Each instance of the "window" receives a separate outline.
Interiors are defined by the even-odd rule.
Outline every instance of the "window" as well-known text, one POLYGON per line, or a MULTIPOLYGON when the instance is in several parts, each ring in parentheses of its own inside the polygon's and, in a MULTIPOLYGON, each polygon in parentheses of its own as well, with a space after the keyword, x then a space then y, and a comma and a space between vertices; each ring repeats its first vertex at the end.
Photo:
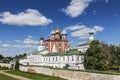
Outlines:
POLYGON ((74 61, 74 56, 72 56, 72 61, 74 61))
POLYGON ((79 61, 79 56, 77 56, 77 61, 79 61))
POLYGON ((54 58, 53 56, 53 60, 54 62, 54 58))
POLYGON ((68 57, 68 62, 69 60, 69 55, 68 57))
POLYGON ((50 62, 50 58, 49 56, 49 60, 50 62))
POLYGON ((84 61, 84 57, 82 55, 81 59, 82 63, 84 61))
POLYGON ((56 60, 57 62, 57 58, 56 56, 56 60))

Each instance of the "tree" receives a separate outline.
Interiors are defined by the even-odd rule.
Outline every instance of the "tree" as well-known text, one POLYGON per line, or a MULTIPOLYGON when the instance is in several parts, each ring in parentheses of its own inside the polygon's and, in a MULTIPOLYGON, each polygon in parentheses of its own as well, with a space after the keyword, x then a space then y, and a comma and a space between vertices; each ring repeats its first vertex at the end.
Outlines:
POLYGON ((71 65, 67 64, 62 68, 64 68, 68 69, 70 66, 71 65))
POLYGON ((16 61, 15 68, 15 70, 19 70, 19 65, 20 67, 19 61, 16 61))
POLYGON ((4 58, 1 54, 0 57, 0 59, 3 59, 4 58))
POLYGON ((86 52, 84 55, 84 65, 86 69, 93 69, 100 70, 104 70, 108 69, 108 67, 106 63, 106 59, 102 49, 102 46, 100 42, 98 41, 92 41, 90 45, 90 47, 86 52))

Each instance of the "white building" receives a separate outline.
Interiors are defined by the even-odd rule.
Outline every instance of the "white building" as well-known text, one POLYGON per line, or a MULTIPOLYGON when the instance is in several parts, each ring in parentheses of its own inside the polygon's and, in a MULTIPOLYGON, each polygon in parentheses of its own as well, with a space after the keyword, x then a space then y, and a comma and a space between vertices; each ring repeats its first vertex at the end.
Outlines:
MULTIPOLYGON (((43 44, 41 40, 40 42, 40 46, 38 46, 38 50, 34 52, 33 52, 30 54, 26 56, 26 59, 22 59, 20 60, 20 64, 25 65, 30 65, 45 66, 50 66, 55 68, 59 67, 57 68, 62 68, 66 66, 67 65, 69 65, 69 68, 80 69, 84 70, 84 67, 83 62, 84 58, 83 54, 82 54, 78 51, 73 51, 59 52, 49 53, 42 44, 43 44)), ((43 38, 39 39, 42 40, 42 39, 43 38)))

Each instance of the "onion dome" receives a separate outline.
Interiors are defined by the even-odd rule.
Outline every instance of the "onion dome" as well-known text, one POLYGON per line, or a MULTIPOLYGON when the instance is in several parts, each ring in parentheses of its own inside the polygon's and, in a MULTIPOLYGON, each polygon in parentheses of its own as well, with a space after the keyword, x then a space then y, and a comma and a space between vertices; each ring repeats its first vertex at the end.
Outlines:
POLYGON ((61 32, 58 28, 57 30, 56 28, 55 33, 60 34, 61 32))
POLYGON ((44 40, 44 37, 42 36, 41 35, 40 40, 44 40))
POLYGON ((93 31, 92 29, 89 33, 89 35, 94 35, 95 33, 94 29, 93 31))
POLYGON ((50 34, 55 34, 55 31, 53 29, 50 34))

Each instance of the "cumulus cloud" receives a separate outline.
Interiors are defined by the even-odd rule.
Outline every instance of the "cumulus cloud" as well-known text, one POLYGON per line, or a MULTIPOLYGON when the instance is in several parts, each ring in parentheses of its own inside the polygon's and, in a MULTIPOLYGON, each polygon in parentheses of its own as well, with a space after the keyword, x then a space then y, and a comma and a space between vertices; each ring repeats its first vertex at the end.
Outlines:
POLYGON ((6 47, 10 47, 10 44, 8 44, 4 43, 6 44, 1 44, 1 46, 6 47))
POLYGON ((39 41, 35 40, 33 36, 29 35, 26 39, 24 39, 23 43, 26 44, 39 44, 39 41))
POLYGON ((12 45, 12 47, 17 48, 37 48, 37 46, 35 45, 26 44, 24 45, 14 44, 16 45, 12 45))
POLYGON ((1 44, 0 47, 11 48, 37 48, 37 46, 36 45, 28 44, 16 44, 10 45, 12 44, 8 44, 4 43, 6 44, 1 44))
POLYGON ((73 18, 73 17, 77 17, 83 13, 85 9, 89 6, 90 2, 94 1, 92 0, 71 0, 71 1, 67 7, 66 9, 62 9, 62 11, 66 13, 66 15, 67 15, 73 18))
POLYGON ((13 41, 16 43, 21 43, 22 41, 17 39, 13 41))
POLYGON ((39 43, 40 42, 34 39, 37 38, 30 35, 28 35, 27 38, 26 38, 23 40, 19 40, 17 39, 12 41, 15 42, 11 44, 9 43, 2 43, 1 42, 0 47, 13 48, 37 48, 37 46, 39 43))
POLYGON ((25 12, 21 12, 17 14, 13 14, 9 12, 4 12, 0 14, 0 22, 4 23, 2 24, 16 25, 22 26, 26 25, 33 26, 44 26, 50 24, 48 23, 52 23, 52 20, 42 15, 38 10, 32 9, 29 9, 25 10, 25 12))
POLYGON ((92 28, 96 31, 103 31, 105 29, 102 27, 97 25, 92 28))
POLYGON ((95 35, 96 33, 104 30, 104 27, 96 25, 91 28, 86 26, 82 24, 75 24, 77 25, 73 25, 65 28, 64 31, 67 31, 65 32, 70 31, 71 31, 70 35, 73 37, 77 37, 81 39, 87 39, 89 37, 89 33, 92 32, 94 32, 95 35))

